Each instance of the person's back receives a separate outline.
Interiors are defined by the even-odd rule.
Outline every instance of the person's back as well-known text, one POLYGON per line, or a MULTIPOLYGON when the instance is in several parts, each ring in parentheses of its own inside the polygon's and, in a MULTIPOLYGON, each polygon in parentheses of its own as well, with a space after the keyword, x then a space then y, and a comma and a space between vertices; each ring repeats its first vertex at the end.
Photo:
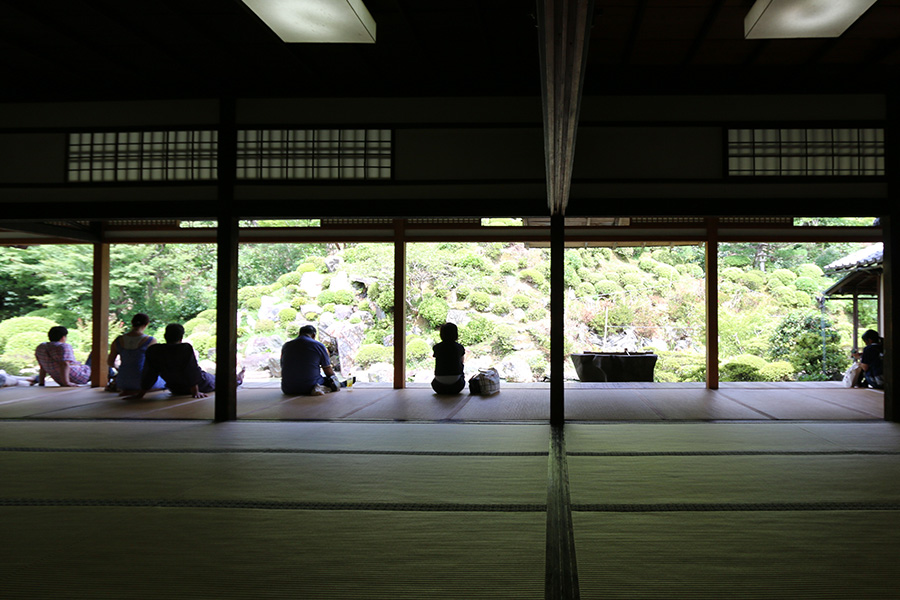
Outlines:
POLYGON ((434 379, 432 381, 432 389, 439 394, 455 394, 460 392, 465 386, 464 368, 463 359, 465 352, 464 347, 458 343, 458 327, 452 323, 444 323, 440 329, 440 337, 442 341, 433 346, 433 355, 435 359, 434 379))
POLYGON ((283 393, 293 395, 307 395, 318 385, 323 383, 324 379, 320 373, 320 368, 330 364, 330 358, 324 345, 307 335, 301 335, 283 344, 281 357, 282 373, 282 379, 281 386, 283 393))
POLYGON ((166 387, 174 394, 188 394, 191 386, 196 385, 202 380, 202 371, 197 362, 193 347, 188 343, 166 343, 150 345, 146 351, 143 389, 150 389, 158 376, 166 382, 166 387))

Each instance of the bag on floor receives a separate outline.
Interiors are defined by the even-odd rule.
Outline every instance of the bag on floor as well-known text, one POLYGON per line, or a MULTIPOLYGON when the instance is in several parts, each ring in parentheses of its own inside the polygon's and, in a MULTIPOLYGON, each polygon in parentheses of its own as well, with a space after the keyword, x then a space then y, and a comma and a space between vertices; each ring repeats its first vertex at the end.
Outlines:
POLYGON ((857 373, 860 368, 859 363, 853 362, 848 369, 844 373, 842 382, 844 387, 848 388, 852 387, 854 382, 857 377, 857 373))
POLYGON ((500 380, 499 374, 496 369, 492 368, 486 369, 479 369, 479 373, 472 376, 469 381, 469 386, 470 394, 477 395, 490 395, 499 392, 500 380))

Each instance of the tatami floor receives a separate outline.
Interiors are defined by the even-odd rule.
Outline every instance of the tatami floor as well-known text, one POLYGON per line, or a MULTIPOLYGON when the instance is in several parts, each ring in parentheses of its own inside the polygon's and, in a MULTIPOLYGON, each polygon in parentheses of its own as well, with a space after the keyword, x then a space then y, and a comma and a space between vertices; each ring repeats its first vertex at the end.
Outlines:
POLYGON ((896 599, 900 579, 896 558, 900 540, 900 425, 881 421, 818 421, 571 423, 556 437, 548 424, 241 421, 217 424, 208 421, 7 419, 0 421, 0 514, 4 533, 0 551, 0 587, 3 599, 36 598, 261 599, 544 598, 546 581, 559 570, 573 576, 575 596, 583 598, 795 598, 896 599), (574 539, 573 552, 548 569, 549 550, 563 533, 574 539), (550 510, 562 512, 563 532, 550 510), (554 443, 563 445, 556 461, 554 443))
MULTIPOLYGON (((883 419, 883 392, 873 390, 848 389, 835 382, 807 383, 723 383, 719 390, 707 390, 702 383, 672 384, 588 384, 573 382, 565 385, 566 420, 583 421, 850 420, 883 419)), ((248 382, 237 391, 237 413, 239 419, 272 420, 367 420, 491 422, 549 421, 550 384, 504 384, 498 394, 484 397, 465 394, 438 397, 427 384, 413 384, 404 390, 394 390, 389 385, 357 384, 352 390, 316 397, 282 395, 277 381, 248 382)), ((0 387, 0 419, 213 419, 214 395, 198 400, 185 396, 173 396, 165 390, 149 394, 141 401, 126 400, 101 389, 45 387, 0 387)))
POLYGON ((218 599, 579 598, 787 598, 896 599, 900 585, 897 557, 900 539, 900 425, 877 419, 879 392, 830 388, 692 390, 688 388, 570 389, 566 395, 572 414, 628 419, 569 422, 560 430, 539 419, 548 389, 507 387, 497 396, 436 399, 428 389, 359 389, 319 398, 285 398, 271 388, 248 386, 239 392, 240 421, 213 424, 210 400, 159 397, 135 404, 94 389, 8 388, 0 390, 0 517, 0 598, 218 599), (548 594, 546 584, 561 579, 571 582, 567 595, 548 594))

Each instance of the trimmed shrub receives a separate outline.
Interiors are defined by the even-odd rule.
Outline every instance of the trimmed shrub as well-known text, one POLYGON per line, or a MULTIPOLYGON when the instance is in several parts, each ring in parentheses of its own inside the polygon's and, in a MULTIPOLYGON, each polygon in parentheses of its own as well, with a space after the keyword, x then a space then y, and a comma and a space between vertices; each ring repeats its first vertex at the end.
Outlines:
POLYGON ((308 298, 303 295, 296 295, 291 300, 291 308, 296 310, 300 310, 302 306, 308 302, 308 298))
POLYGON ((799 277, 807 277, 815 279, 823 276, 824 274, 823 270, 815 264, 811 263, 805 263, 796 267, 795 271, 799 277))
POLYGON ((543 306, 538 306, 529 310, 526 314, 527 319, 530 321, 539 321, 544 320, 547 316, 547 311, 543 306))
POLYGON ((786 361, 778 361, 765 365, 759 372, 761 381, 771 382, 786 381, 790 381, 793 379, 794 369, 791 363, 786 361))
POLYGON ((293 308, 284 308, 279 311, 278 316, 279 323, 281 327, 285 327, 289 324, 295 320, 298 314, 297 310, 293 308))
POLYGON ((407 343, 406 352, 408 359, 417 360, 415 361, 422 360, 431 356, 432 354, 432 348, 427 341, 421 338, 414 338, 407 343))
POLYGON ((393 349, 379 344, 364 344, 358 350, 354 361, 362 367, 366 368, 376 363, 388 363, 393 364, 393 349))
POLYGON ((46 332, 27 331, 14 334, 6 341, 5 349, 0 361, 0 367, 12 374, 20 374, 24 369, 37 367, 37 361, 35 357, 35 349, 40 343, 48 341, 46 332))
POLYGON ((190 336, 195 331, 208 331, 211 326, 211 322, 207 319, 199 317, 196 317, 185 322, 183 326, 185 331, 185 337, 190 336))
POLYGON ((259 333, 270 333, 275 331, 276 326, 273 320, 267 319, 261 319, 256 322, 255 328, 254 330, 259 333))
MULTIPOLYGON (((787 269, 778 269, 771 273, 770 280, 770 285, 773 278, 780 282, 782 286, 783 285, 790 285, 798 277, 795 273, 787 269)), ((775 285, 774 288, 779 286, 775 285)))
POLYGON ((493 322, 484 317, 479 315, 474 318, 459 330, 459 342, 465 346, 475 345, 490 338, 493 334, 495 330, 495 326, 493 322))
POLYGON ((531 298, 523 294, 515 294, 510 301, 513 307, 525 310, 531 306, 532 302, 531 298))
POLYGON ((749 289, 754 291, 762 289, 766 284, 766 279, 765 274, 760 271, 749 271, 741 273, 737 280, 739 282, 749 289))
POLYGON ((295 272, 286 273, 277 278, 277 282, 283 286, 294 285, 298 285, 302 276, 301 272, 293 271, 295 272))
POLYGON ((217 312, 215 308, 211 308, 200 312, 197 316, 197 318, 202 318, 206 319, 211 323, 215 323, 217 316, 217 312))
POLYGON ((465 300, 471 293, 471 288, 464 285, 460 285, 456 290, 456 296, 457 300, 465 300))
POLYGON ((427 296, 419 303, 418 310, 418 314, 428 322, 431 327, 438 327, 446 322, 449 306, 444 299, 433 296, 427 296))
POLYGON ((308 262, 300 264, 295 271, 300 274, 302 279, 302 274, 308 272, 312 272, 317 271, 316 265, 308 262))
POLYGON ((250 310, 260 310, 262 302, 260 297, 254 297, 248 299, 245 303, 245 307, 250 310))
POLYGON ((44 317, 26 316, 24 317, 15 317, 0 322, 0 353, 4 352, 5 345, 10 338, 19 333, 32 332, 43 333, 43 341, 48 341, 47 334, 50 328, 57 325, 57 323, 44 317))
POLYGON ((518 264, 514 261, 503 261, 499 266, 499 272, 504 275, 514 275, 518 269, 518 264))
POLYGON ((538 270, 533 268, 521 270, 519 274, 519 279, 536 287, 540 287, 546 284, 546 279, 542 273, 538 270))
POLYGON ((201 360, 205 359, 209 357, 209 350, 215 348, 215 337, 206 332, 198 332, 186 338, 186 341, 192 345, 197 352, 201 360))
POLYGON ((469 297, 469 301, 472 307, 477 310, 483 312, 490 306, 490 297, 486 292, 475 291, 469 297))
POLYGON ((815 294, 819 292, 821 288, 820 287, 813 278, 805 276, 800 276, 794 282, 794 286, 799 290, 811 294, 815 294))
POLYGON ((77 327, 78 315, 73 311, 60 308, 42 308, 30 312, 24 316, 33 317, 43 317, 70 329, 77 327))
POLYGON ((616 282, 607 280, 602 280, 597 282, 594 286, 596 293, 603 297, 620 294, 623 290, 616 282))
POLYGON ((752 382, 761 380, 761 371, 767 364, 765 360, 757 356, 746 354, 730 358, 721 368, 721 381, 739 381, 752 382))
POLYGON ((492 313, 499 316, 503 316, 509 314, 512 310, 512 305, 508 302, 502 300, 495 303, 491 308, 492 313))

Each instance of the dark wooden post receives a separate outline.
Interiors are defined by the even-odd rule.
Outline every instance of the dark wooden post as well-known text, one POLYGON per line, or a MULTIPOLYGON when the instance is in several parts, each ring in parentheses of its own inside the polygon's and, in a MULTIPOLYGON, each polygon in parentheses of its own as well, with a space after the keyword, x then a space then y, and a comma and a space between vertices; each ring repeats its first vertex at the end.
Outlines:
POLYGON ((109 313, 110 295, 109 291, 110 277, 110 245, 102 242, 93 244, 92 318, 91 387, 105 387, 108 383, 108 374, 107 361, 109 349, 109 313))
POLYGON ((218 137, 217 292, 215 422, 237 420, 236 376, 237 328, 238 222, 233 208, 236 167, 237 135, 235 98, 221 98, 220 103, 220 119, 218 137))
POLYGON ((393 222, 395 226, 394 249, 394 376, 393 389, 404 389, 406 376, 405 351, 406 325, 405 321, 406 311, 406 289, 407 279, 406 256, 405 223, 404 219, 397 219, 393 222))
POLYGON ((719 388, 718 312, 718 218, 708 218, 707 222, 706 257, 706 360, 707 370, 706 385, 707 389, 714 390, 719 388))
POLYGON ((564 264, 565 217, 561 214, 551 215, 551 236, 550 337, 551 356, 550 361, 551 382, 550 387, 550 420, 552 425, 563 425, 565 420, 564 392, 565 388, 564 372, 565 360, 565 273, 564 264))
POLYGON ((882 216, 881 221, 883 232, 884 249, 883 254, 883 293, 882 304, 884 313, 884 329, 881 333, 884 339, 884 418, 888 421, 900 422, 900 404, 897 397, 897 368, 899 361, 895 360, 894 355, 897 345, 894 341, 893 306, 896 295, 896 286, 897 280, 893 260, 896 254, 897 242, 897 229, 894 224, 892 216, 882 216))

